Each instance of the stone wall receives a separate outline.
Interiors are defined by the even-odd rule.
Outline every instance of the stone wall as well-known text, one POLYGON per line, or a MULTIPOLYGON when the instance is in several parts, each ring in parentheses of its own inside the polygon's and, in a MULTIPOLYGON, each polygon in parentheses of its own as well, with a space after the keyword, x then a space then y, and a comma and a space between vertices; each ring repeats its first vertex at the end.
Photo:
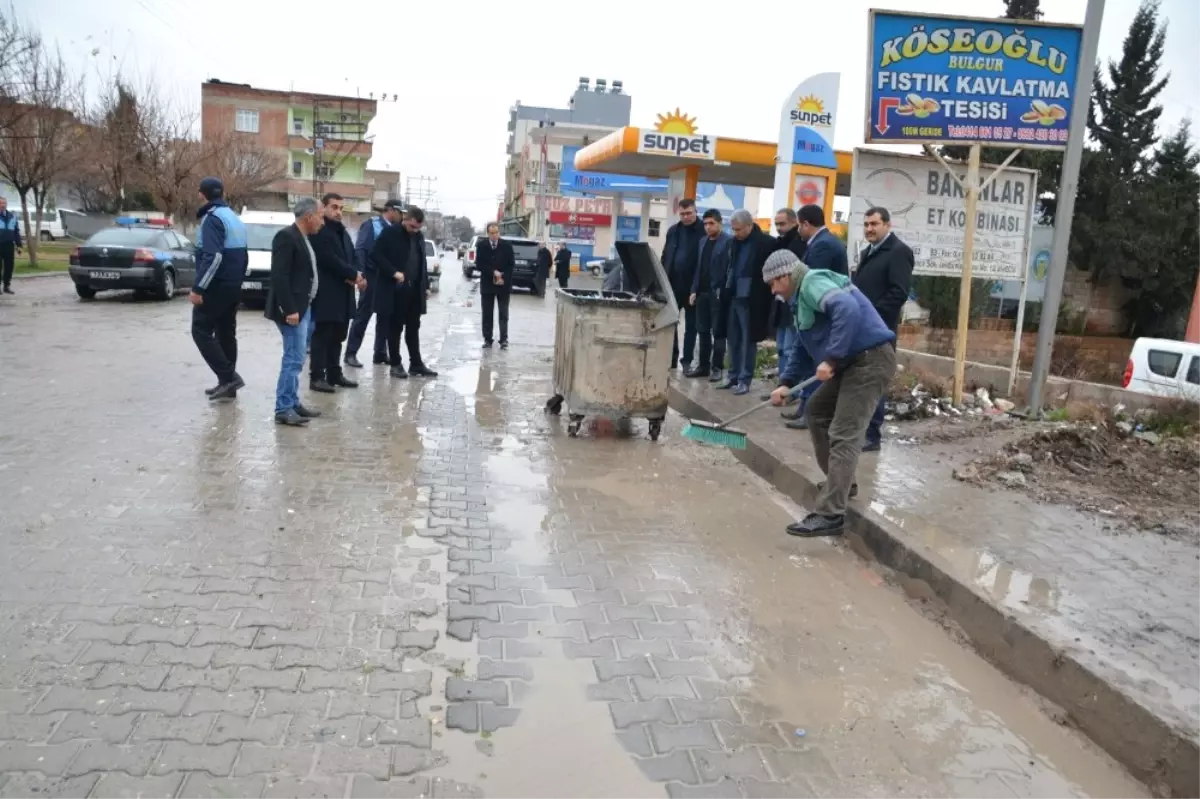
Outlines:
MULTIPOLYGON (((1132 339, 1104 336, 1072 336, 1058 335, 1055 342, 1051 373, 1064 377, 1119 385, 1133 343, 1132 339)), ((1006 367, 1011 363, 1014 334, 1009 320, 985 320, 989 327, 1007 327, 1011 329, 971 329, 967 341, 967 360, 1006 367)), ((955 330, 906 325, 900 328, 899 348, 940 356, 953 357, 956 338, 955 330)), ((1032 365, 1037 336, 1035 332, 1022 333, 1020 364, 1022 369, 1029 369, 1032 365)))

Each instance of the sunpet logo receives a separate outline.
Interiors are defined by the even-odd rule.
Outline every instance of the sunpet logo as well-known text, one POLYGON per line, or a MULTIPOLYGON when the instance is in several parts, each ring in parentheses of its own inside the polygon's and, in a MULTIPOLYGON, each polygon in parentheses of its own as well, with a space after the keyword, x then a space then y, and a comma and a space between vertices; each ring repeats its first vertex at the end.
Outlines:
POLYGON ((653 154, 663 154, 686 158, 707 159, 711 160, 714 156, 713 149, 713 139, 706 135, 694 135, 670 134, 653 131, 643 132, 639 145, 639 152, 653 154))
POLYGON ((833 122, 833 113, 825 111, 823 103, 819 98, 810 95, 798 101, 798 107, 790 111, 790 118, 794 124, 802 124, 812 126, 831 126, 833 122))

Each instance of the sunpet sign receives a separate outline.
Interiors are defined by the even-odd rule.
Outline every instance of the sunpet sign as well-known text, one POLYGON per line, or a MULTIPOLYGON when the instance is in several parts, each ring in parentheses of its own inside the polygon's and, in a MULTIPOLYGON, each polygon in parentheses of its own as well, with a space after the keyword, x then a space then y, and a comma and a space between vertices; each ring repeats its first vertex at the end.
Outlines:
POLYGON ((706 135, 692 135, 651 131, 643 131, 639 140, 638 153, 664 155, 703 160, 713 160, 715 139, 706 135))

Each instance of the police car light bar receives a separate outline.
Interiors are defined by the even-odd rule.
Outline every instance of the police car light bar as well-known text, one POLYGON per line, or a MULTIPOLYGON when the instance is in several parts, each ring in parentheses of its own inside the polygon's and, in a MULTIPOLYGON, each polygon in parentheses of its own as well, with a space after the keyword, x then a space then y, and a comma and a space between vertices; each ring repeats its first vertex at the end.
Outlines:
POLYGON ((127 227, 138 225, 167 228, 171 226, 170 221, 166 219, 156 218, 151 219, 124 216, 115 218, 115 225, 127 227))

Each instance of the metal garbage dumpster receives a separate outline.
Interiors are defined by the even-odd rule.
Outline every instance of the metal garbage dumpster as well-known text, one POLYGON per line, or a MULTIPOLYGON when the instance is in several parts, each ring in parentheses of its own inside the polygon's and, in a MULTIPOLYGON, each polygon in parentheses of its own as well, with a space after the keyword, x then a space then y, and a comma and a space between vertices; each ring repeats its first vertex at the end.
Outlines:
POLYGON ((666 272, 653 250, 644 242, 618 242, 615 246, 625 274, 625 291, 557 289, 554 376, 555 395, 546 403, 547 412, 559 414, 565 402, 569 417, 568 434, 576 437, 586 416, 603 416, 615 419, 642 418, 649 420, 650 439, 657 440, 667 412, 669 371, 679 312, 666 272))

